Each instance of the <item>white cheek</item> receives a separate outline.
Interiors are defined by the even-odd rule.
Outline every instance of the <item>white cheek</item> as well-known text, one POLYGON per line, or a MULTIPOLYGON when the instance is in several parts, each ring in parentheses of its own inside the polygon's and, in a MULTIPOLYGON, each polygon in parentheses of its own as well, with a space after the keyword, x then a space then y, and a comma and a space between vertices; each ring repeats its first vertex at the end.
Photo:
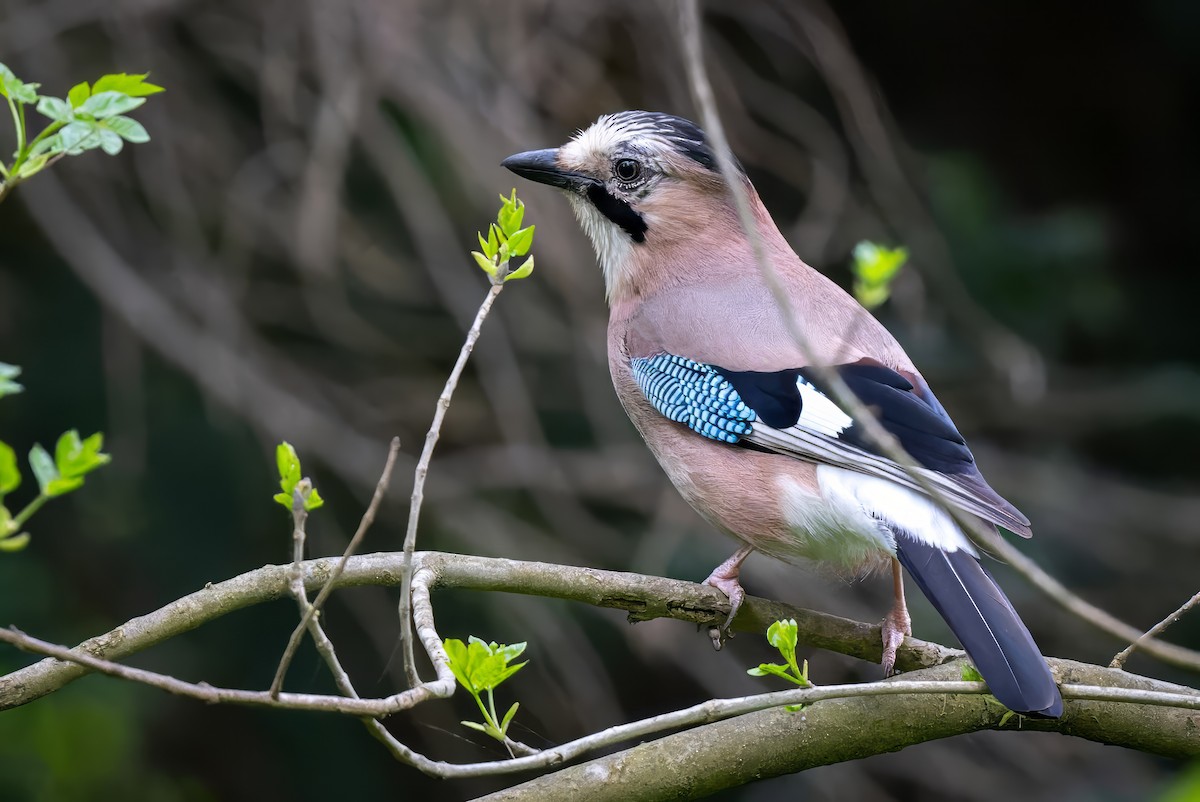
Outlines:
POLYGON ((572 193, 566 195, 574 213, 592 243, 604 275, 606 290, 606 294, 611 298, 614 293, 614 288, 623 282, 632 246, 632 242, 626 232, 602 214, 586 199, 572 193))

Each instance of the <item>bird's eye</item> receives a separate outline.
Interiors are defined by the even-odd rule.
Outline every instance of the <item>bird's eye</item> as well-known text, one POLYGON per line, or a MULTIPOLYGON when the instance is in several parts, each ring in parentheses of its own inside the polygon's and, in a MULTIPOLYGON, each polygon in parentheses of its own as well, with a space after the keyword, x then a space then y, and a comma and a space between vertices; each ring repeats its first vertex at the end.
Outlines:
POLYGON ((633 159, 618 159, 614 165, 614 172, 616 177, 623 182, 631 182, 637 179, 641 174, 642 168, 639 162, 633 159))

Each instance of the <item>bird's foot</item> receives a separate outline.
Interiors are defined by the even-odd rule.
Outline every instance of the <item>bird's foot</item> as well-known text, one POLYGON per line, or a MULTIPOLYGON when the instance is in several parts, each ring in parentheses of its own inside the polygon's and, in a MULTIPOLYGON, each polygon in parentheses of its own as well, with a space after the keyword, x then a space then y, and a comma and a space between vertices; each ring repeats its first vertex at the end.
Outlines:
POLYGON ((736 576, 732 577, 717 577, 716 572, 702 583, 716 588, 725 594, 729 599, 730 611, 724 622, 719 626, 711 626, 708 631, 715 649, 719 651, 727 638, 733 637, 731 626, 745 597, 745 592, 736 576))
POLYGON ((745 592, 739 582, 740 566, 753 550, 745 546, 716 568, 703 583, 719 590, 729 598, 730 612, 722 625, 710 627, 708 632, 715 649, 719 651, 722 647, 725 640, 733 636, 731 626, 745 597, 745 592))
POLYGON ((911 620, 905 607, 901 606, 892 609, 884 619, 881 626, 883 647, 883 653, 881 662, 885 675, 890 678, 894 673, 897 651, 907 635, 911 635, 911 620))

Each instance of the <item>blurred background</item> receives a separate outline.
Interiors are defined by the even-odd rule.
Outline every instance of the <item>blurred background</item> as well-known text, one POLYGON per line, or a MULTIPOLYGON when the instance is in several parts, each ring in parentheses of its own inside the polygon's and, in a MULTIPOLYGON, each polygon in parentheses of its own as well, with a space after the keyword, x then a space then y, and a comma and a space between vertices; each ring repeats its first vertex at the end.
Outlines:
MULTIPOLYGON (((314 554, 340 553, 364 506, 394 434, 404 445, 391 496, 365 550, 399 549, 413 468, 440 389, 487 284, 467 253, 516 179, 497 165, 510 152, 558 144, 602 113, 640 107, 694 116, 675 33, 676 9, 666 2, 355 0, 324 2, 0 0, 0 60, 51 95, 108 72, 146 72, 168 90, 135 113, 154 139, 111 158, 97 152, 67 160, 18 189, 0 208, 0 361, 23 365, 26 393, 0 401, 0 436, 22 453, 70 428, 105 432, 113 463, 33 518, 28 550, 0 557, 0 621, 56 642, 76 643, 212 582, 290 556, 290 518, 275 503, 274 444, 289 439, 328 501, 309 525, 314 554)), ((1200 347, 1194 305, 1200 6, 1183 0, 1107 3, 1103 12, 1063 1, 878 3, 777 0, 708 5, 707 60, 733 147, 799 254, 846 286, 851 248, 863 238, 909 247, 913 258, 879 315, 906 346, 966 435, 991 483, 1030 516, 1038 536, 1020 546, 1081 596, 1144 629, 1200 589, 1200 347)), ((537 223, 537 272, 502 295, 452 406, 430 476, 419 547, 701 579, 733 549, 684 505, 641 444, 611 392, 604 353, 605 305, 591 249, 555 191, 524 183, 527 222, 537 223)), ((18 800, 293 800, 337 797, 461 800, 514 782, 514 778, 440 783, 396 763, 351 719, 204 705, 95 676, 0 718, 0 798, 18 800)), ((669 620, 629 626, 618 612, 534 598, 442 590, 434 599, 442 636, 529 643, 530 665, 501 689, 499 703, 522 702, 513 733, 536 747, 703 700, 774 688, 744 670, 772 656, 765 640, 743 635, 718 654, 693 627, 669 620)), ((727 800, 1146 800, 1166 794, 1181 765, 1052 734, 982 733, 765 782, 718 797, 727 800)), ((295 605, 286 600, 232 615, 129 661, 198 682, 264 689, 295 620, 295 605)), ((335 594, 326 622, 362 694, 385 695, 399 686, 394 590, 368 589, 335 594)), ((750 592, 873 622, 888 609, 887 580, 845 584, 753 557, 742 577, 750 592)), ((1047 654, 1105 663, 1124 645, 1067 614, 1000 565, 997 575, 1047 654)), ((404 741, 437 759, 469 761, 500 757, 497 746, 456 723, 475 714, 465 695, 389 722, 404 741)), ((878 679, 878 666, 811 651, 816 683, 878 679)), ((319 657, 307 646, 289 674, 292 690, 332 688, 319 657)), ((953 643, 935 612, 913 599, 916 635, 953 643)), ((1198 679, 1135 655, 1129 669, 1194 685, 1198 679)), ((1200 648, 1200 614, 1171 630, 1174 641, 1200 648)), ((4 648, 0 671, 30 660, 4 648)))

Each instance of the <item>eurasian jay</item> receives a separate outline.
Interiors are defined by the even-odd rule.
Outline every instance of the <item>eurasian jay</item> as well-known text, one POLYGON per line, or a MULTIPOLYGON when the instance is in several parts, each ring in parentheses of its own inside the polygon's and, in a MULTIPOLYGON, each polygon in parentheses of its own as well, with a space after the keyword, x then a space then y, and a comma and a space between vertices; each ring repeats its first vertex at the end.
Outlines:
POLYGON ((517 175, 562 189, 599 257, 610 307, 608 353, 612 380, 624 409, 679 492, 709 522, 743 546, 705 581, 728 594, 734 615, 745 594, 738 581, 740 565, 753 550, 788 562, 819 561, 848 577, 891 568, 895 601, 882 626, 884 670, 891 675, 897 648, 911 629, 903 593, 901 564, 941 613, 998 700, 1013 711, 1058 717, 1063 705, 1054 679, 1025 625, 979 559, 979 552, 943 504, 994 530, 996 525, 1030 537, 1030 521, 988 485, 958 430, 906 353, 886 329, 854 299, 795 255, 742 172, 765 252, 786 289, 792 313, 812 353, 802 352, 759 269, 706 135, 692 122, 662 113, 628 111, 602 117, 561 147, 515 154, 502 163, 517 175), (881 455, 856 421, 834 402, 814 364, 833 369, 920 466, 940 498, 934 501, 901 466, 881 455))

